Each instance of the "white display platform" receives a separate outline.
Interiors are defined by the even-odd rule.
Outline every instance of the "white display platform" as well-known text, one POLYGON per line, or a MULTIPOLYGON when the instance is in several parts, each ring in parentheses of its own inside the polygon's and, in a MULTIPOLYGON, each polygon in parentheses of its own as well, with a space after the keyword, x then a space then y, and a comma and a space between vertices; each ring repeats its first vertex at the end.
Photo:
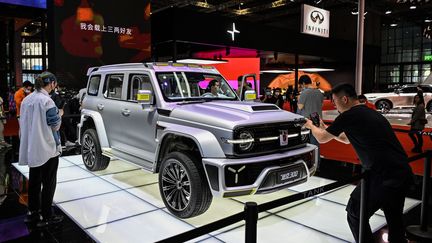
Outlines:
MULTIPOLYGON (((54 201, 56 205, 97 242, 140 242, 154 242, 192 229, 243 211, 244 203, 248 201, 255 201, 259 204, 327 184, 334 181, 318 177, 311 177, 308 183, 269 194, 239 197, 232 199, 213 198, 212 204, 208 211, 200 216, 188 219, 180 219, 173 216, 166 209, 159 194, 157 179, 158 175, 147 172, 132 164, 118 160, 112 161, 106 170, 98 172, 89 172, 84 166, 80 155, 61 157, 58 172, 58 181, 54 201)), ((259 214, 257 242, 354 242, 347 223, 345 208, 350 194, 355 186, 349 185, 339 189, 314 198, 300 201, 259 214)), ((244 221, 242 221, 196 239, 191 242, 244 242, 244 221)), ((374 232, 379 229, 387 223, 382 212, 378 211, 369 221, 374 232)), ((405 212, 418 205, 420 201, 407 198, 405 202, 405 212)), ((28 178, 28 166, 13 165, 28 178)))

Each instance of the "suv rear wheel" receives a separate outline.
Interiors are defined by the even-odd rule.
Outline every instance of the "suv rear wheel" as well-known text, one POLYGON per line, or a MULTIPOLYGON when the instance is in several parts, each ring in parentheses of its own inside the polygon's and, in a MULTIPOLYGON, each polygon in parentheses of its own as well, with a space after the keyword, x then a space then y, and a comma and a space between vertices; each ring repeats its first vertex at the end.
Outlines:
POLYGON ((81 152, 84 164, 88 170, 92 171, 96 171, 103 170, 107 168, 109 164, 110 158, 103 155, 101 149, 96 130, 92 128, 86 130, 83 134, 81 150, 81 152))
POLYGON ((204 172, 197 167, 192 156, 179 152, 172 152, 167 155, 162 162, 159 174, 159 185, 160 193, 165 204, 169 211, 176 216, 182 218, 187 218, 196 216, 206 211, 209 207, 212 201, 212 197, 204 172))

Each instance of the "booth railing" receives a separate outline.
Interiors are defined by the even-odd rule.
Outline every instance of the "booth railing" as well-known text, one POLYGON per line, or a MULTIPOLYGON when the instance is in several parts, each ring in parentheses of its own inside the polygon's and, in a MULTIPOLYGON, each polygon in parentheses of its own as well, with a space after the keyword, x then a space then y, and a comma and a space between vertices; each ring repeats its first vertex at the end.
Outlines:
MULTIPOLYGON (((350 178, 308 190, 292 195, 258 205, 254 202, 245 202, 244 211, 227 217, 180 234, 158 241, 162 243, 173 242, 185 242, 196 238, 238 222, 245 220, 245 243, 257 243, 257 228, 258 214, 262 212, 300 200, 315 196, 352 183, 361 179, 362 186, 360 210, 360 218, 359 243, 365 243, 364 232, 369 220, 366 215, 366 194, 367 173, 363 172, 350 178)), ((432 151, 429 150, 425 152, 409 158, 409 163, 422 158, 425 158, 424 174, 423 181, 422 198, 420 226, 409 226, 407 229, 409 235, 422 239, 431 235, 431 229, 428 225, 428 205, 432 151)), ((432 239, 432 238, 425 238, 426 239, 432 239)))

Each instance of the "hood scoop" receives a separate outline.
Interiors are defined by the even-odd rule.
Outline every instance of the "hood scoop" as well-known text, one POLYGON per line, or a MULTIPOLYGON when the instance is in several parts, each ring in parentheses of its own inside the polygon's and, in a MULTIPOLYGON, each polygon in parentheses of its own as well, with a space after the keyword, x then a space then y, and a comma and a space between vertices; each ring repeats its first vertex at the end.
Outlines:
POLYGON ((279 108, 275 105, 261 105, 259 106, 253 106, 251 107, 253 111, 264 111, 275 110, 279 110, 279 108))

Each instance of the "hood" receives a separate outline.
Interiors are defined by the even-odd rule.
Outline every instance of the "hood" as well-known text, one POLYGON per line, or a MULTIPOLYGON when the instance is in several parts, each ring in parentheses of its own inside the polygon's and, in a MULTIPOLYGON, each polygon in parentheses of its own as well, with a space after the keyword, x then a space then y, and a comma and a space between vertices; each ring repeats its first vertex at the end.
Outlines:
POLYGON ((242 125, 285 122, 304 118, 302 116, 283 110, 272 104, 253 102, 227 101, 213 101, 195 104, 179 104, 170 112, 170 118, 179 119, 191 122, 219 127, 221 128, 232 129, 237 126, 242 125))

